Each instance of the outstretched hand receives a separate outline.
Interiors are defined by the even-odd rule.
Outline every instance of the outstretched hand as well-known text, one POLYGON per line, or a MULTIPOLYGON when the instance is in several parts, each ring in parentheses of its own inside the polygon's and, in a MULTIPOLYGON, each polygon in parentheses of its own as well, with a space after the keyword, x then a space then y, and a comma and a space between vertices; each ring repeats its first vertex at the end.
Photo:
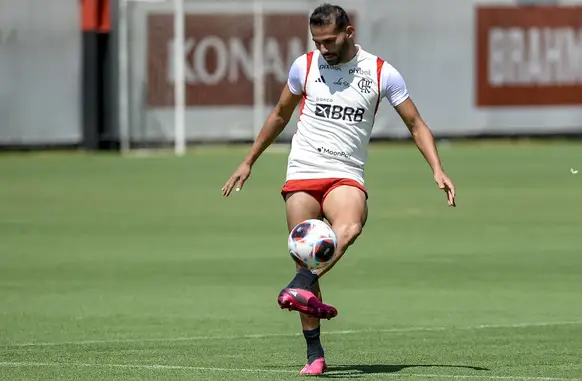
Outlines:
POLYGON ((444 191, 446 195, 447 199, 448 205, 452 207, 456 207, 455 196, 456 198, 455 188, 453 183, 449 177, 443 172, 438 172, 434 174, 434 179, 440 189, 444 191))
POLYGON ((242 163, 233 174, 222 188, 222 192, 223 196, 228 197, 232 191, 232 190, 236 185, 236 192, 242 190, 243 186, 246 181, 250 176, 251 172, 251 165, 244 163, 242 163))

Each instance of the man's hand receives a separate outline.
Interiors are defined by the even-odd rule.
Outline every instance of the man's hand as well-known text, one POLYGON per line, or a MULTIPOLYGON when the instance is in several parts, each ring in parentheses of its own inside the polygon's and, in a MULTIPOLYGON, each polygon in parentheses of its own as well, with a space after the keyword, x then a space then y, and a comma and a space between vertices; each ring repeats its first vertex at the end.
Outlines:
POLYGON ((235 186, 237 186, 236 191, 240 191, 243 187, 243 186, 246 181, 250 176, 251 172, 251 165, 247 164, 248 163, 242 162, 227 182, 222 189, 223 196, 228 197, 235 186))
POLYGON ((420 115, 416 106, 412 100, 409 98, 394 108, 410 131, 415 143, 429 164, 434 174, 434 178, 439 188, 446 193, 448 205, 452 207, 456 207, 455 196, 455 189, 453 184, 449 177, 444 173, 432 132, 430 130, 420 115))
POLYGON ((448 205, 452 207, 456 207, 455 197, 456 197, 454 185, 448 176, 443 172, 436 172, 434 176, 435 181, 440 189, 444 191, 446 194, 448 205))

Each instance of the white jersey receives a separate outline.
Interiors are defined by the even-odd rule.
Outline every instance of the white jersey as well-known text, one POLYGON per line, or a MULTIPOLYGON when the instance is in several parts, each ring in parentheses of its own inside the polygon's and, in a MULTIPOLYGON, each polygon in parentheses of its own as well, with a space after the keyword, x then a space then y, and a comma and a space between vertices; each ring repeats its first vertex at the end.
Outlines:
POLYGON ((317 50, 303 55, 296 59, 289 71, 288 87, 294 95, 303 95, 297 131, 293 138, 287 169, 287 180, 326 178, 349 178, 364 184, 364 168, 367 156, 367 147, 380 101, 385 97, 395 107, 409 97, 404 80, 398 71, 388 63, 357 46, 358 52, 350 62, 330 66, 317 50))

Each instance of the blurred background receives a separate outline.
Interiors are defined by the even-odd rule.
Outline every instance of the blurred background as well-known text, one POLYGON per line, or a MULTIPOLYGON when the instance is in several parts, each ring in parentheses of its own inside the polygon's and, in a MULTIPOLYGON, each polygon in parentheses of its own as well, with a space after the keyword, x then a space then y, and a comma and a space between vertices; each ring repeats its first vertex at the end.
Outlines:
MULTIPOLYGON (((313 48, 307 25, 309 13, 319 2, 311 1, 85 0, 0 0, 0 145, 5 148, 55 146, 68 146, 98 149, 128 150, 149 146, 174 146, 182 152, 186 143, 252 141, 286 80, 290 63, 299 55, 313 48)), ((413 97, 438 138, 500 136, 581 135, 582 104, 582 12, 575 1, 423 0, 347 0, 338 2, 348 10, 357 29, 357 42, 394 65, 404 76, 413 97)), ((399 139, 409 137, 395 113, 383 104, 373 133, 374 139, 399 139)), ((287 142, 295 129, 294 119, 280 139, 287 142)))

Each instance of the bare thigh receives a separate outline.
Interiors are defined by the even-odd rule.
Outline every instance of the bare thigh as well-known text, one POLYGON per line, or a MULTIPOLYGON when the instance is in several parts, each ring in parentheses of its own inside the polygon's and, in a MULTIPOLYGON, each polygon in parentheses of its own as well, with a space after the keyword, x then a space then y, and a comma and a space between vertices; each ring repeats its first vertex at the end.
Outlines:
MULTIPOLYGON (((289 230, 292 230, 295 225, 307 219, 321 219, 325 216, 338 236, 338 254, 332 263, 340 259, 348 245, 347 241, 358 235, 367 219, 367 205, 365 193, 356 187, 346 186, 339 186, 328 193, 322 207, 317 200, 307 193, 303 192, 294 193, 286 198, 287 221, 289 230)), ((311 330, 320 326, 320 319, 300 314, 303 330, 311 330)), ((323 300, 318 280, 313 286, 312 290, 318 299, 323 300)), ((322 275, 332 267, 327 267, 319 270, 317 274, 322 275)))
POLYGON ((305 220, 312 219, 322 219, 321 207, 319 203, 316 199, 306 192, 295 192, 290 194, 286 198, 286 208, 287 224, 289 232, 299 223, 305 220))
POLYGON ((368 216, 368 207, 366 195, 361 189, 352 186, 342 185, 330 191, 323 203, 323 213, 326 218, 334 228, 345 227, 345 225, 357 225, 361 229, 366 223, 368 216))
POLYGON ((328 194, 323 203, 323 213, 337 236, 338 242, 337 250, 334 258, 328 266, 317 271, 320 277, 329 271, 340 260, 347 250, 356 240, 360 235, 368 217, 368 207, 365 193, 360 189, 356 187, 346 185, 342 185, 334 189, 328 194))

